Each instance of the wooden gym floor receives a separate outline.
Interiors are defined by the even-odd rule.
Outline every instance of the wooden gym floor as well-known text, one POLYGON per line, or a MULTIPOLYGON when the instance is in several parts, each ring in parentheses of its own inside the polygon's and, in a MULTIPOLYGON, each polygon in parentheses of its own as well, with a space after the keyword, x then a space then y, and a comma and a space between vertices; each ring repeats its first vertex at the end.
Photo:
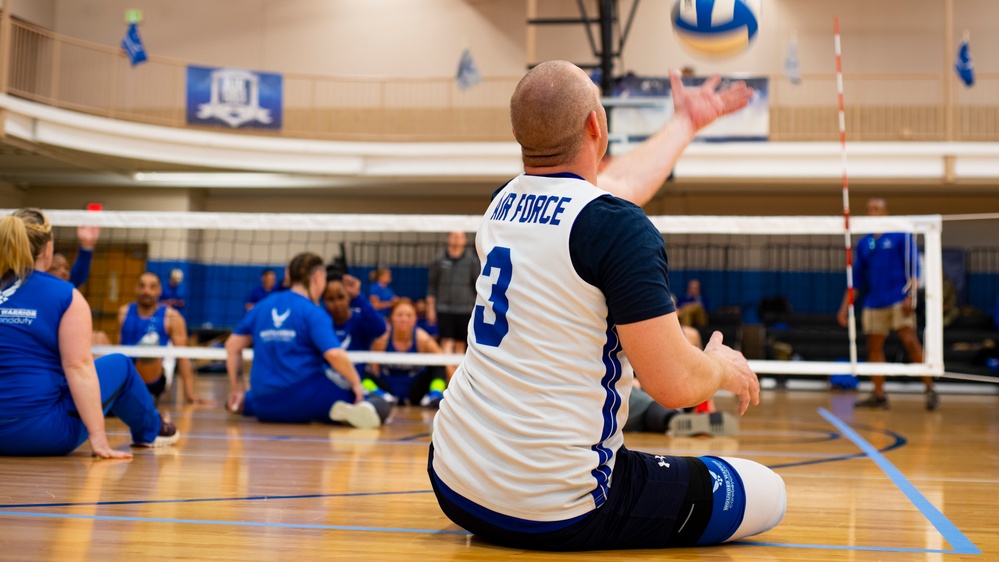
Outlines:
MULTIPOLYGON (((627 443, 632 449, 687 455, 732 455, 754 459, 775 469, 787 483, 788 507, 784 522, 773 531, 738 544, 693 549, 556 554, 511 550, 485 544, 450 523, 439 510, 427 480, 426 457, 432 412, 416 408, 400 409, 381 431, 319 425, 300 426, 264 424, 228 415, 219 408, 161 405, 184 433, 178 447, 159 450, 134 449, 133 462, 92 461, 87 444, 66 458, 0 458, 0 560, 449 560, 650 559, 755 561, 806 560, 999 560, 999 397, 991 387, 974 394, 944 394, 939 411, 925 412, 920 394, 895 393, 889 411, 855 411, 852 405, 858 394, 795 390, 765 390, 763 402, 743 418, 741 435, 733 439, 675 438, 650 434, 628 434, 627 443)), ((227 388, 222 377, 201 377, 202 388, 222 401, 227 388)), ((127 449, 128 435, 118 419, 108 420, 112 444, 127 449)), ((721 396, 718 406, 731 412, 735 401, 721 396)))

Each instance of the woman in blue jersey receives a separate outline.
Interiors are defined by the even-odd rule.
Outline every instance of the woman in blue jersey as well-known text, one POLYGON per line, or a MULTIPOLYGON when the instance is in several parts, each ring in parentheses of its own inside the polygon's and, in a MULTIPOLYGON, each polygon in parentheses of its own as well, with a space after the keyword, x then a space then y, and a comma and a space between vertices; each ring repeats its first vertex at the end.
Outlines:
POLYGON ((392 280, 391 270, 387 268, 377 268, 371 272, 369 278, 371 282, 369 299, 373 307, 384 317, 388 317, 393 306, 397 302, 399 298, 390 287, 392 280))
POLYGON ((288 265, 291 290, 271 294, 250 309, 226 342, 228 375, 230 380, 229 410, 267 422, 304 423, 315 421, 337 421, 361 428, 378 428, 387 416, 389 405, 375 399, 365 401, 365 392, 357 372, 335 334, 329 314, 318 304, 326 286, 326 271, 321 257, 307 252, 295 256, 288 265), (254 358, 250 376, 250 389, 246 390, 242 374, 242 351, 253 344, 254 358))
POLYGON ((93 455, 103 458, 130 458, 132 454, 110 448, 105 431, 104 414, 110 410, 129 426, 134 444, 155 447, 171 445, 180 438, 175 426, 162 420, 131 361, 119 354, 102 357, 95 362, 90 351, 92 327, 90 307, 80 293, 70 284, 45 273, 50 266, 53 253, 51 226, 43 214, 36 209, 23 209, 0 219, 0 382, 0 455, 27 456, 66 455, 89 439, 93 455))
MULTIPOLYGON (((428 367, 423 365, 403 364, 381 364, 375 371, 373 379, 377 386, 393 395, 400 403, 436 407, 440 403, 446 383, 444 368, 437 366, 428 367)), ((417 326, 417 315, 414 303, 409 298, 400 298, 391 309, 389 331, 374 341, 371 347, 371 351, 378 351, 408 353, 431 353, 438 354, 442 352, 438 343, 425 331, 417 326)), ((448 374, 453 371, 453 367, 448 367, 448 374)))
MULTIPOLYGON (((361 284, 360 280, 339 270, 327 268, 327 285, 323 297, 325 308, 332 319, 335 333, 343 348, 348 351, 369 351, 374 340, 386 333, 387 329, 384 319, 361 293, 361 284)), ((367 392, 378 391, 377 387, 370 379, 362 379, 367 392)), ((363 378, 367 368, 366 363, 355 363, 355 368, 363 378)))

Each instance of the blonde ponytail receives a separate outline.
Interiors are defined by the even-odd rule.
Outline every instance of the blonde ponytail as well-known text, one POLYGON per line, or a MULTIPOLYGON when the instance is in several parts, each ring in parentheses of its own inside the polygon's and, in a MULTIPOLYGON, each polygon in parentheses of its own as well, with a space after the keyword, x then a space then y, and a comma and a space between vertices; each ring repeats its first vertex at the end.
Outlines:
POLYGON ((27 208, 17 210, 13 214, 0 218, 0 287, 5 287, 17 281, 22 281, 33 271, 36 259, 40 257, 48 243, 52 239, 51 224, 39 209, 27 208))
POLYGON ((34 268, 34 259, 31 253, 31 246, 25 225, 21 219, 12 215, 0 217, 0 289, 5 288, 17 281, 23 281, 34 268))

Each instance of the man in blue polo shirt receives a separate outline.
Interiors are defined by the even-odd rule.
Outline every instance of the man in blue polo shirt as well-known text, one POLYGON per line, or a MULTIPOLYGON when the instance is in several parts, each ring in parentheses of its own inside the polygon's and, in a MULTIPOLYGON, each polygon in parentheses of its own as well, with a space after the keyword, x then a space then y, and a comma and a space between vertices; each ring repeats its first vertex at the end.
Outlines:
MULTIPOLYGON (((853 276, 856 289, 864 294, 861 323, 866 336, 869 362, 885 362, 884 345, 890 332, 895 331, 906 350, 910 361, 917 363, 923 362, 923 350, 916 332, 915 299, 918 281, 918 250, 914 236, 908 233, 895 232, 870 234, 860 239, 856 246, 853 276)), ((873 390, 871 396, 856 403, 856 407, 887 409, 889 405, 884 388, 885 376, 872 376, 873 390)), ((926 409, 931 411, 937 408, 939 400, 932 378, 922 377, 926 388, 926 409)), ((867 215, 872 216, 888 216, 887 202, 880 198, 871 198, 867 204, 867 215)), ((846 327, 848 320, 848 294, 845 294, 837 316, 840 324, 846 327)))

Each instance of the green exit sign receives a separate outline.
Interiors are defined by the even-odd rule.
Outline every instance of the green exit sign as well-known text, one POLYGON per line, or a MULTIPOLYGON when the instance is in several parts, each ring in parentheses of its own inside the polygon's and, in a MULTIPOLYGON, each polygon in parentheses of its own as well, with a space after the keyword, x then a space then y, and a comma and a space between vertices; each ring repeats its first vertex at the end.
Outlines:
POLYGON ((132 24, 133 23, 139 23, 142 19, 142 11, 138 9, 129 9, 125 11, 125 17, 126 23, 132 24))

